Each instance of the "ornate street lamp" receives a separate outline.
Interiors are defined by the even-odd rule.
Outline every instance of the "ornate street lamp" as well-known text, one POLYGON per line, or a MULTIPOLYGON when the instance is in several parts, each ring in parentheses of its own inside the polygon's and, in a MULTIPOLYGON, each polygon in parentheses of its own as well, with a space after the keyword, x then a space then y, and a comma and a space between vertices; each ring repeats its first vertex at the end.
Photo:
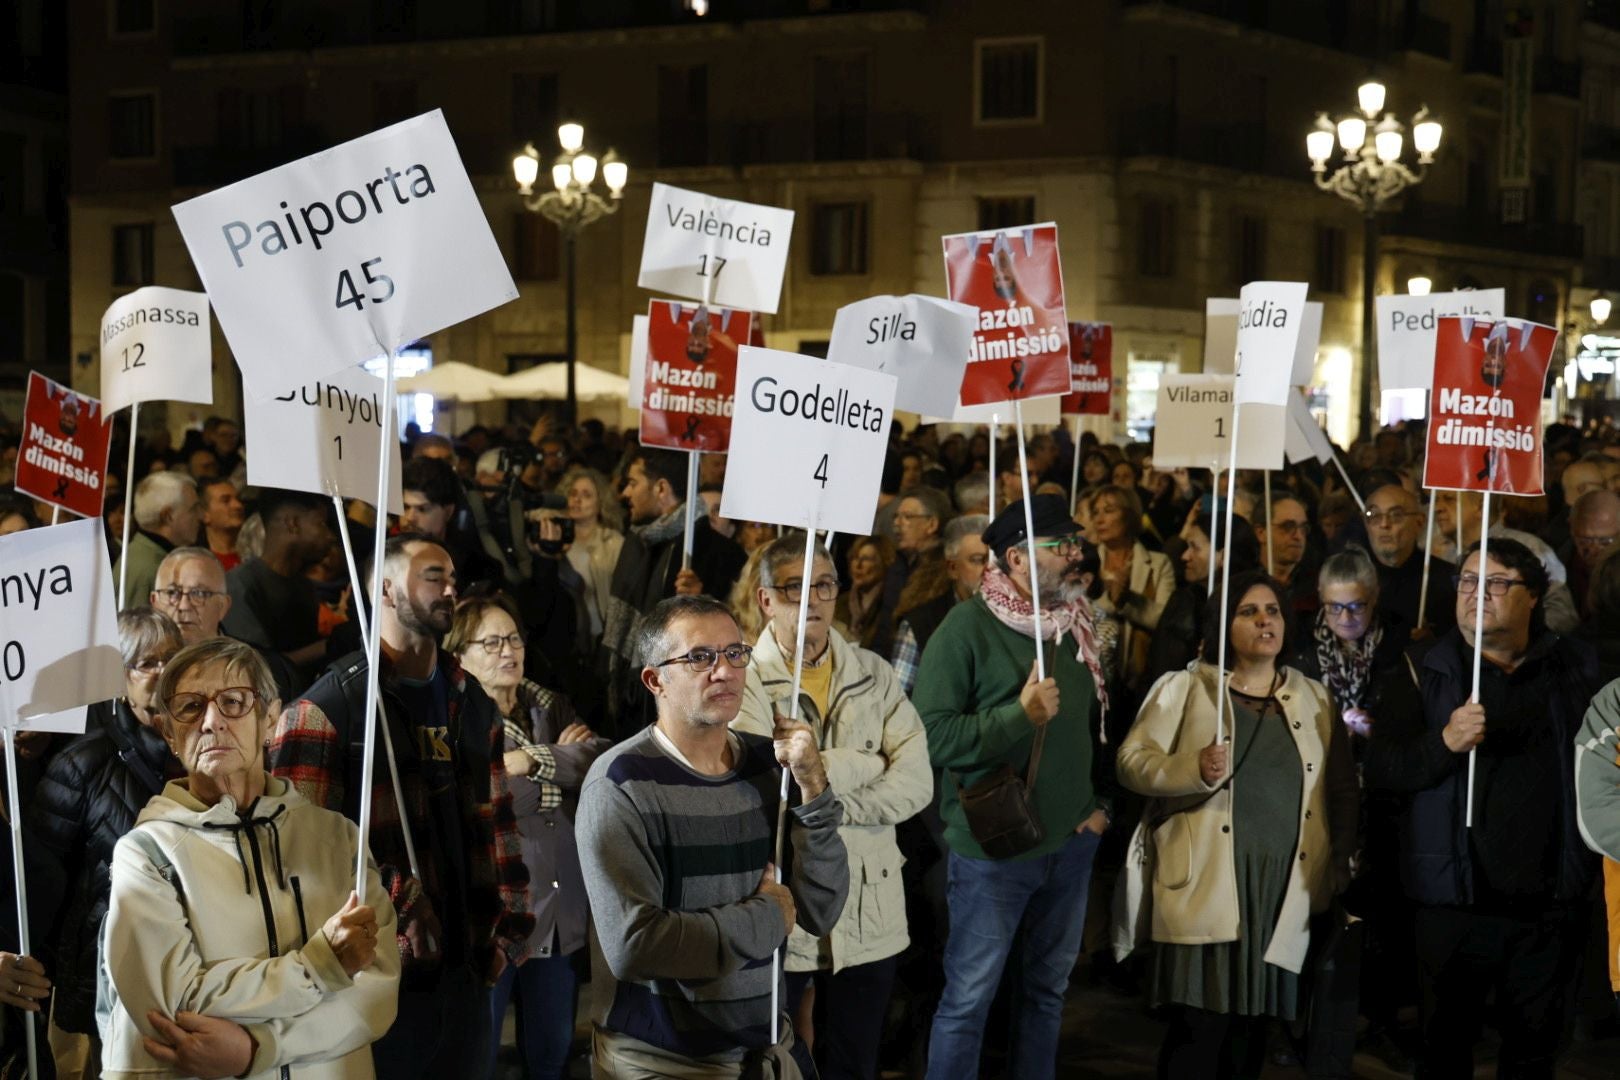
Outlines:
POLYGON ((1421 108, 1411 121, 1412 142, 1418 156, 1415 171, 1401 162, 1407 128, 1390 113, 1383 113, 1386 91, 1382 84, 1371 80, 1357 89, 1359 112, 1332 122, 1326 113, 1318 113, 1314 129, 1306 135, 1307 151, 1317 187, 1352 202, 1362 213, 1364 226, 1363 275, 1362 363, 1360 374, 1360 437, 1372 438, 1375 413, 1372 398, 1372 377, 1374 358, 1374 292, 1378 242, 1377 213, 1407 188, 1421 182, 1442 138, 1442 125, 1421 108), (1333 155, 1336 141, 1343 154, 1342 163, 1329 175, 1328 162, 1333 155))
POLYGON ((1611 302, 1606 296, 1598 295, 1590 303, 1590 311, 1593 321, 1598 325, 1603 325, 1607 320, 1611 312, 1611 302))
POLYGON ((590 224, 617 211, 628 176, 628 167, 611 149, 600 159, 583 149, 585 132, 581 124, 569 122, 560 125, 556 134, 562 150, 550 168, 553 190, 536 193, 533 188, 541 169, 541 156, 531 142, 512 161, 513 173, 526 210, 540 213, 556 225, 564 242, 566 286, 567 423, 577 423, 576 368, 577 357, 575 245, 578 233, 590 224), (605 198, 592 189, 599 173, 609 192, 605 198))

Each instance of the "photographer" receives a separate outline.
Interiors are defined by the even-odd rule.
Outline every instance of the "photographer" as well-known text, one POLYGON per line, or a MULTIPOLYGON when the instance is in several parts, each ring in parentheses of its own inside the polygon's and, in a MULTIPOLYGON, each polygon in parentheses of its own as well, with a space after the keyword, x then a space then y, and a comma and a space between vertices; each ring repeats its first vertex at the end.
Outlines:
POLYGON ((462 486, 449 462, 440 458, 420 457, 408 461, 404 466, 401 479, 403 512, 399 523, 404 531, 417 532, 441 544, 452 558, 459 588, 464 592, 480 585, 499 587, 506 575, 503 566, 483 549, 479 534, 458 519, 462 503, 462 486))

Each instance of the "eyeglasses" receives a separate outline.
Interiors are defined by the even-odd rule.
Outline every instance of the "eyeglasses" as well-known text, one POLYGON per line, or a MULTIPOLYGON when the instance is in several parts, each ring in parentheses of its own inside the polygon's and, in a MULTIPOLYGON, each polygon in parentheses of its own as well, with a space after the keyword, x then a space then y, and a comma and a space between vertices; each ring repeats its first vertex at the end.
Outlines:
MULTIPOLYGON (((811 588, 816 599, 824 602, 837 599, 841 587, 837 581, 819 580, 812 583, 811 588)), ((796 604, 802 597, 802 585, 796 582, 780 586, 766 586, 774 591, 781 592, 785 601, 796 604)))
POLYGON ((1308 530, 1308 521, 1274 521, 1272 527, 1289 536, 1300 535, 1308 530))
POLYGON ((1366 612, 1369 606, 1367 602, 1358 601, 1345 603, 1328 602, 1323 605, 1324 609, 1330 617, 1337 618, 1347 615, 1358 620, 1362 614, 1366 612))
POLYGON ((168 713, 176 722, 188 725, 198 723, 204 716, 210 703, 214 704, 221 715, 230 719, 241 718, 253 710, 260 699, 258 694, 250 687, 226 687, 211 694, 191 693, 179 693, 171 696, 165 704, 168 713))
POLYGON ((189 599, 194 606, 199 606, 224 593, 199 587, 191 588, 171 587, 154 591, 154 595, 162 597, 170 606, 178 606, 182 598, 189 599))
POLYGON ((169 657, 142 657, 133 663, 125 665, 127 669, 138 672, 144 675, 150 675, 161 674, 168 661, 169 657))
MULTIPOLYGON (((1493 576, 1485 579, 1487 596, 1500 597, 1505 595, 1512 586, 1525 584, 1524 580, 1493 576)), ((1480 580, 1477 574, 1453 575, 1452 581, 1459 594, 1471 595, 1477 592, 1480 580)))
POLYGON ((930 520, 935 519, 935 515, 922 512, 911 512, 897 511, 894 516, 895 520, 930 520))
POLYGON ((503 645, 508 646, 514 652, 524 651, 525 641, 520 633, 515 632, 504 636, 492 636, 480 639, 472 643, 480 647, 486 654, 498 655, 502 649, 503 645))
POLYGON ((1046 541, 1039 541, 1034 546, 1038 548, 1053 548, 1060 557, 1069 558, 1082 552, 1083 546, 1081 538, 1076 535, 1068 536, 1046 541))
POLYGON ((1408 518, 1416 515, 1404 509, 1398 508, 1393 508, 1387 511, 1381 511, 1374 509, 1368 509, 1364 515, 1367 522, 1374 525, 1378 525, 1386 522, 1392 526, 1398 526, 1408 518))
POLYGON ((686 654, 668 659, 655 666, 662 667, 678 663, 687 664, 692 671, 700 673, 710 671, 722 656, 732 668, 741 669, 747 667, 753 650, 751 646, 740 644, 735 644, 722 649, 700 647, 692 649, 686 654))
POLYGON ((1620 537, 1614 536, 1583 536, 1577 535, 1572 537, 1574 544, 1579 545, 1606 548, 1615 544, 1620 537))

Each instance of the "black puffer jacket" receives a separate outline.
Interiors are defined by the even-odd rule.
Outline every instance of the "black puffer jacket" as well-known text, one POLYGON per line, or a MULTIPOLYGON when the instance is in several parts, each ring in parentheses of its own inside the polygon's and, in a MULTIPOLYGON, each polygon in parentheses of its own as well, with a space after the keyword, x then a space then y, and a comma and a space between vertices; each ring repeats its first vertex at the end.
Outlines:
POLYGON ((141 725, 123 701, 98 703, 90 707, 89 733, 71 743, 51 760, 25 815, 31 920, 45 946, 43 953, 55 986, 55 1022, 66 1031, 94 1032, 97 935, 110 898, 110 867, 115 843, 134 826, 137 815, 178 766, 159 734, 141 725))

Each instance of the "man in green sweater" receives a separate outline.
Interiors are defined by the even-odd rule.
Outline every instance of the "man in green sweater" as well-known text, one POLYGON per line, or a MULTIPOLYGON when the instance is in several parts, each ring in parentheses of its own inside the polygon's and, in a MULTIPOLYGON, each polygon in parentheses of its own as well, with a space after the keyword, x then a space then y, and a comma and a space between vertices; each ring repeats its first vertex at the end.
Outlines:
POLYGON ((942 774, 940 807, 949 853, 947 904, 951 923, 944 961, 946 988, 933 1021, 927 1075, 930 1080, 977 1077, 985 1020, 1015 937, 1021 930, 1022 978, 1012 1010, 1018 1021, 1008 1074, 1031 1080, 1053 1077, 1064 993, 1081 943, 1092 860, 1110 815, 1102 790, 1112 790, 1112 777, 1103 777, 1095 744, 1106 699, 1087 601, 1087 551, 1060 497, 1047 495, 1030 501, 1037 555, 1031 575, 1023 502, 1015 502, 998 515, 982 536, 994 557, 977 595, 955 606, 924 650, 913 698, 928 735, 930 758, 942 774), (1025 778, 1042 730, 1032 800, 1042 828, 1040 841, 1016 856, 992 860, 977 842, 961 805, 960 793, 1005 767, 1025 778), (1038 589, 1046 678, 1037 677, 1032 595, 1038 589))

